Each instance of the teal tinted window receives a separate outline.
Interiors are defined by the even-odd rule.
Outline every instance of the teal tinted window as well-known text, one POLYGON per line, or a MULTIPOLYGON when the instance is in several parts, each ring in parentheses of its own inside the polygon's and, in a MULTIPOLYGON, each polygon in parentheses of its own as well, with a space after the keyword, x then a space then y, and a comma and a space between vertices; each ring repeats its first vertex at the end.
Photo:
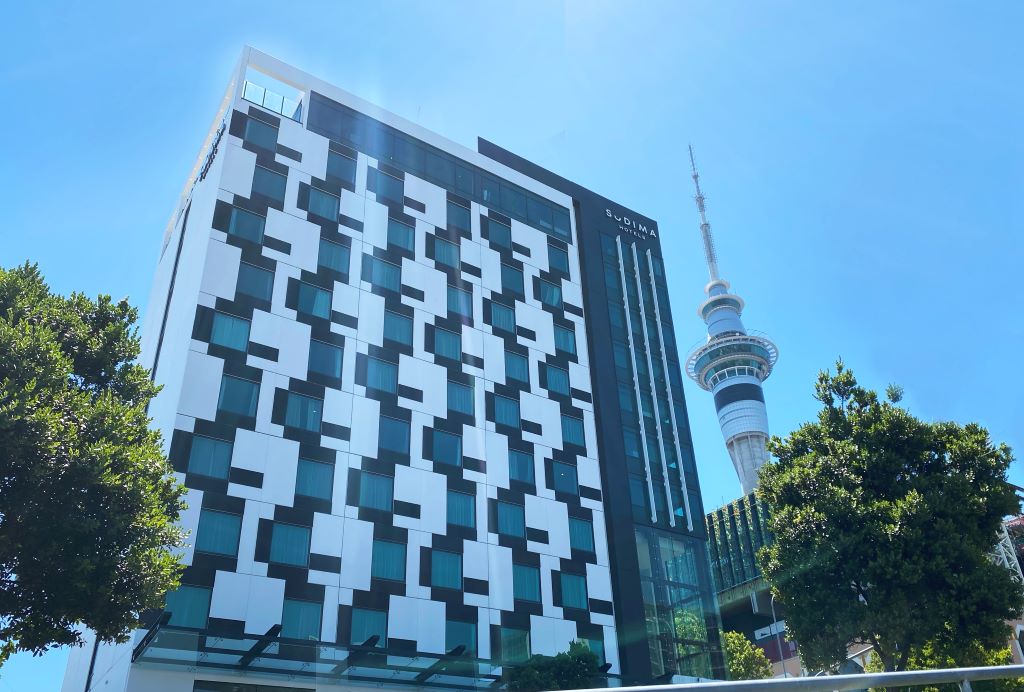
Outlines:
POLYGON ((456 466, 462 466, 462 436, 444 431, 434 429, 432 436, 432 457, 434 461, 456 466))
POLYGON ((320 603, 290 599, 285 598, 283 604, 281 631, 281 637, 295 639, 319 641, 320 637, 322 607, 320 603))
POLYGON ((529 383, 529 368, 528 359, 524 356, 515 352, 505 351, 505 370, 506 380, 512 380, 527 383, 529 383))
POLYGON ((574 494, 578 494, 578 490, 577 471, 575 467, 561 462, 553 462, 553 480, 554 490, 574 494))
POLYGON ((385 262, 369 255, 363 255, 363 279, 375 286, 396 292, 401 291, 401 269, 396 265, 385 262))
POLYGON ((406 568, 406 545, 389 541, 373 540, 371 567, 371 577, 399 581, 404 581, 406 568))
POLYGON ((367 388, 393 393, 397 393, 398 368, 395 364, 374 358, 367 358, 367 388))
POLYGON ((246 352, 249 338, 250 321, 223 313, 215 312, 213 317, 210 343, 241 351, 246 352))
POLYGON ((333 221, 337 221, 340 201, 337 196, 321 190, 312 186, 309 191, 309 206, 308 211, 316 216, 333 221))
POLYGON ((452 620, 447 620, 445 631, 445 651, 450 652, 458 646, 465 647, 463 655, 470 657, 476 657, 477 653, 477 624, 474 622, 467 622, 452 620))
POLYGON ((534 458, 532 454, 518 450, 510 449, 508 452, 509 474, 510 479, 531 483, 534 483, 534 458))
POLYGON ((341 347, 315 340, 311 340, 308 364, 309 371, 333 378, 341 378, 342 373, 343 351, 341 347))
POLYGON ((513 589, 514 599, 535 602, 540 602, 541 598, 540 575, 537 567, 517 564, 513 564, 513 589))
POLYGON ((565 395, 570 395, 569 375, 567 370, 554 366, 549 365, 546 367, 547 385, 547 389, 552 392, 565 395))
POLYGON ((565 250, 549 245, 548 248, 548 258, 550 271, 558 271, 569 275, 569 263, 568 254, 565 250))
POLYGON ((435 238, 434 247, 434 258, 437 263, 446 266, 456 269, 460 268, 460 250, 458 245, 439 238, 435 238))
POLYGON ((434 333, 435 337, 434 342, 434 352, 438 355, 453 360, 460 361, 462 357, 461 335, 442 329, 436 329, 434 333))
POLYGON ((516 330, 516 321, 514 309, 498 303, 491 303, 491 324, 494 329, 503 331, 514 334, 516 330))
POLYGON ((363 472, 360 477, 359 496, 359 506, 365 508, 392 511, 393 503, 393 478, 377 474, 363 472))
POLYGON ((566 415, 562 415, 561 420, 562 434, 564 443, 585 446, 585 441, 583 420, 566 415))
POLYGON ((494 406, 495 420, 496 424, 518 428, 520 425, 520 409, 518 401, 506 397, 498 396, 494 396, 494 406))
POLYGON ((331 500, 333 495, 333 486, 334 466, 328 463, 298 458, 295 495, 327 500, 331 500))
POLYGON ((233 206, 229 216, 228 229, 227 233, 257 243, 262 241, 265 225, 265 218, 256 214, 233 206))
POLYGON ((323 401, 288 391, 284 425, 312 432, 320 432, 323 401))
POLYGON ((227 479, 230 467, 233 446, 231 442, 200 436, 193 436, 188 463, 188 472, 214 478, 227 479))
POLYGON ((415 247, 415 232, 414 228, 395 219, 389 217, 388 222, 387 238, 389 244, 410 251, 414 251, 415 247))
POLYGON ((349 270, 350 256, 350 251, 348 247, 321 238, 320 242, 318 260, 318 265, 347 275, 349 270))
POLYGON ((223 374, 220 390, 217 410, 250 417, 256 416, 259 394, 259 384, 254 382, 223 374))
POLYGON ((278 132, 278 128, 274 127, 255 118, 250 117, 246 119, 243 139, 248 142, 258 147, 268 150, 272 152, 276 151, 278 132))
POLYGON ((584 640, 590 650, 597 658, 599 666, 605 663, 604 643, 603 639, 592 639, 594 638, 584 640))
POLYGON ((529 222, 533 225, 547 231, 553 230, 553 216, 551 207, 536 199, 530 198, 527 205, 527 214, 529 222))
POLYGON ((588 610, 588 605, 586 581, 585 576, 563 573, 560 575, 562 591, 562 607, 588 610))
POLYGON ((260 195, 279 202, 283 202, 285 197, 286 185, 286 176, 257 165, 255 168, 252 186, 252 193, 255 195, 260 195))
POLYGON ((379 435, 378 448, 404 454, 409 454, 410 432, 410 424, 405 421, 382 416, 379 423, 379 435))
POLYGON ((333 152, 329 152, 326 171, 328 180, 336 180, 354 185, 356 177, 356 160, 346 156, 333 152))
POLYGON ((195 551, 225 555, 233 557, 237 555, 242 516, 227 513, 203 509, 200 515, 195 541, 195 551))
POLYGON ((511 231, 511 227, 505 224, 499 222, 493 219, 488 219, 488 233, 490 244, 505 248, 511 248, 512 244, 511 231))
POLYGON ((272 300, 274 277, 274 273, 244 262, 239 264, 239 270, 236 288, 237 293, 245 295, 262 300, 268 301, 272 300))
POLYGON ((472 317, 473 313, 473 307, 472 294, 471 290, 465 290, 457 288, 453 286, 448 286, 447 293, 447 306, 449 311, 465 317, 472 317))
POLYGON ((447 522, 454 525, 463 526, 471 528, 475 528, 475 497, 472 495, 449 490, 447 493, 447 522))
POLYGON ((471 228, 471 213, 469 209, 449 200, 447 206, 447 213, 448 225, 461 230, 469 231, 471 228))
POLYGON ((554 329, 554 333, 556 350, 570 354, 576 355, 576 341, 574 329, 566 328, 555 324, 554 329))
POLYGON ((573 517, 569 517, 570 548, 590 552, 594 552, 593 526, 591 521, 573 517))
POLYGON ((306 527, 280 523, 273 523, 270 551, 270 562, 289 565, 305 567, 308 563, 308 559, 310 539, 310 528, 306 527))
POLYGON ((498 533, 510 536, 519 537, 525 537, 525 522, 524 507, 520 505, 516 505, 504 502, 498 502, 497 507, 497 513, 498 533))
POLYGON ((550 282, 540 280, 540 293, 539 300, 545 305, 556 308, 562 308, 562 294, 561 287, 550 282))
POLYGON ((385 647, 387 642, 387 613, 383 611, 371 610, 359 608, 352 608, 352 615, 350 641, 351 645, 362 645, 375 635, 378 639, 374 646, 380 648, 385 647))
POLYGON ((521 270, 509 265, 501 264, 501 277, 503 290, 512 292, 518 295, 525 295, 523 272, 521 270))
POLYGON ((517 663, 525 661, 530 658, 530 645, 529 630, 503 627, 500 630, 501 660, 510 663, 517 663))
POLYGON ((379 197, 383 199, 400 203, 404 203, 404 185, 403 181, 388 174, 384 173, 378 169, 376 176, 376 192, 379 197))
POLYGON ((297 294, 297 311, 304 314, 325 319, 329 319, 331 315, 332 299, 331 292, 310 284, 299 282, 297 294))
POLYGON ((458 554, 443 551, 433 550, 431 554, 431 586, 441 588, 462 589, 462 557, 458 554))
POLYGON ((474 396, 473 387, 468 385, 452 381, 447 381, 448 407, 449 410, 470 415, 474 414, 474 396))
POLYGON ((194 586, 182 585, 175 590, 167 593, 165 599, 165 611, 172 613, 168 624, 172 626, 202 629, 206 628, 212 589, 194 586))
POLYGON ((412 345, 413 341, 413 329, 414 323, 412 318, 390 311, 385 311, 384 322, 384 339, 407 345, 412 345))

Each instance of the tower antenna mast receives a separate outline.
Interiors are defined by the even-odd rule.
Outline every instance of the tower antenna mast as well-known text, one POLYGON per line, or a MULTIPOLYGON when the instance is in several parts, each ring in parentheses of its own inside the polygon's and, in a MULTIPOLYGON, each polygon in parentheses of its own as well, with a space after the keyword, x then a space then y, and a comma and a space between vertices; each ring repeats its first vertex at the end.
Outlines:
POLYGON ((705 255, 711 282, 719 280, 717 256, 710 224, 707 220, 705 210, 705 200, 699 184, 699 175, 696 168, 692 145, 689 145, 689 153, 691 162, 692 176, 696 190, 695 199, 701 222, 700 228, 704 246, 705 255))

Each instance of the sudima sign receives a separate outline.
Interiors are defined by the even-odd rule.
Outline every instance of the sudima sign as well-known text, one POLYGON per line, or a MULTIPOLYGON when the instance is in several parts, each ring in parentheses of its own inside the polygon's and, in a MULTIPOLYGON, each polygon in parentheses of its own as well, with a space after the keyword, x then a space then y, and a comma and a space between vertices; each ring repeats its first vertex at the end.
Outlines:
POLYGON ((657 230, 655 226, 648 227, 646 222, 631 218, 623 214, 619 215, 615 214, 612 210, 606 208, 606 217, 617 223, 620 231, 643 239, 657 238, 657 230))

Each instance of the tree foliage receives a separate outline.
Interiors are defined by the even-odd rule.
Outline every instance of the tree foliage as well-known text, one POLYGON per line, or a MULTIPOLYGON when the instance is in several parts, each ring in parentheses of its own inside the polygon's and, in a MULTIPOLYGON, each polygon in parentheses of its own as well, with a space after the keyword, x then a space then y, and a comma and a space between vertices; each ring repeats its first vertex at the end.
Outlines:
MULTIPOLYGON (((1019 511, 1019 504, 1005 474, 1013 456, 1006 445, 994 446, 985 429, 976 424, 930 423, 919 420, 893 401, 881 401, 875 393, 862 387, 840 361, 834 374, 819 374, 815 396, 823 405, 816 422, 806 423, 784 440, 772 439, 771 451, 779 460, 762 470, 760 490, 771 511, 770 527, 777 540, 758 554, 763 573, 786 610, 787 627, 798 641, 806 667, 821 670, 843 662, 849 643, 871 643, 885 670, 905 670, 911 653, 933 640, 955 649, 973 644, 995 649, 1005 642, 1008 630, 1005 621, 1021 615, 1022 593, 1009 572, 989 559, 1002 517, 1019 511)), ((897 400, 902 392, 894 387, 889 393, 897 400)))
MULTIPOLYGON (((940 639, 911 652, 907 662, 907 670, 918 670, 966 667, 1013 665, 1013 655, 1008 647, 989 649, 975 641, 952 649, 940 639)), ((1024 678, 999 680, 977 681, 971 683, 972 689, 978 692, 1024 692, 1024 678)), ((959 692, 960 688, 958 684, 952 684, 914 688, 916 692, 959 692)), ((864 672, 880 672, 884 668, 878 657, 872 653, 864 672)), ((889 688, 890 692, 905 689, 909 692, 909 688, 889 688)), ((884 688, 872 688, 873 692, 884 692, 884 688)))
POLYGON ((583 642, 574 641, 567 652, 563 652, 553 656, 533 655, 524 663, 511 668, 508 679, 508 689, 537 691, 548 690, 568 690, 586 688, 593 685, 593 679, 598 673, 599 665, 597 656, 583 642))
POLYGON ((742 633, 728 631, 723 633, 723 643, 729 677, 731 681, 768 679, 772 677, 772 671, 771 664, 762 649, 756 646, 742 633))
POLYGON ((7 654, 20 650, 41 653, 51 646, 82 643, 81 624, 95 630, 103 641, 125 641, 142 609, 161 606, 164 591, 174 587, 181 568, 171 550, 182 543, 182 535, 174 523, 182 509, 181 492, 162 453, 159 433, 149 430, 146 406, 157 390, 145 368, 135 362, 140 349, 135 326, 138 312, 124 301, 115 303, 106 295, 93 300, 79 293, 66 297, 52 293, 35 265, 26 265, 10 270, 0 269, 0 636, 7 654))

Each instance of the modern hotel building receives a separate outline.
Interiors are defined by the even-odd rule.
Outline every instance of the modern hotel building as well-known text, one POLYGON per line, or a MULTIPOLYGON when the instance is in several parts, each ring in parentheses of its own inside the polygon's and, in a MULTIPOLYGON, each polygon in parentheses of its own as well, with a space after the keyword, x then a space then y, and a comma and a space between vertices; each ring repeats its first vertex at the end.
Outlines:
POLYGON ((163 389, 149 410, 178 476, 189 489, 182 525, 190 531, 182 585, 125 645, 88 645, 72 652, 63 690, 240 692, 393 687, 463 689, 504 686, 509 669, 534 654, 557 654, 578 639, 603 662, 599 685, 724 676, 709 558, 657 223, 482 140, 473 152, 255 50, 246 48, 163 240, 143 333, 143 360, 163 389))

